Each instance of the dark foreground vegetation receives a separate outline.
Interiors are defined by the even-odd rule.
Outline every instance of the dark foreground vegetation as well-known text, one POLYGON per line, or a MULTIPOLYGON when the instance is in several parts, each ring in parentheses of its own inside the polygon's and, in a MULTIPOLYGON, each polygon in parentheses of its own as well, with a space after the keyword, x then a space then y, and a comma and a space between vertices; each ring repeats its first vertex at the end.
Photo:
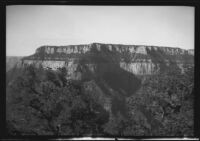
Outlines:
POLYGON ((184 75, 175 70, 173 70, 154 76, 148 76, 142 77, 142 86, 137 92, 125 98, 125 105, 127 112, 125 116, 119 112, 113 114, 104 109, 102 105, 98 103, 85 92, 83 88, 83 83, 85 82, 68 80, 65 78, 66 74, 66 69, 62 68, 57 71, 45 70, 41 67, 37 68, 31 65, 23 68, 14 68, 7 73, 6 90, 6 113, 7 131, 8 135, 55 135, 78 136, 153 136, 193 136, 193 97, 194 95, 193 90, 194 76, 193 68, 188 68, 184 75))

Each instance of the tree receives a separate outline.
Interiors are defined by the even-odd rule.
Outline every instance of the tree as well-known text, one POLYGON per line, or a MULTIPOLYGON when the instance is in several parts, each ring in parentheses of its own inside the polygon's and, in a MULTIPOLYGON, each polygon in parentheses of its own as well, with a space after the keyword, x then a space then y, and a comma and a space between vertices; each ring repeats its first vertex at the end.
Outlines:
POLYGON ((92 99, 84 99, 85 95, 81 88, 80 83, 76 83, 72 81, 67 80, 64 75, 62 75, 58 72, 54 72, 51 70, 40 70, 43 68, 36 68, 32 66, 28 66, 28 68, 23 68, 23 75, 19 75, 18 77, 13 79, 13 83, 7 87, 7 125, 9 134, 34 135, 67 135, 80 136, 85 134, 94 133, 101 133, 101 125, 107 122, 106 117, 107 116, 106 112, 101 105, 96 104, 92 99), (93 112, 90 108, 88 103, 94 103, 92 106, 93 112), (14 131, 10 130, 13 129, 14 131))
MULTIPOLYGON (((179 73, 174 70, 169 70, 165 73, 148 77, 144 80, 142 88, 133 96, 129 97, 128 101, 130 109, 132 112, 136 109, 142 112, 147 119, 153 119, 148 121, 152 127, 155 123, 154 133, 151 131, 149 134, 173 136, 193 135, 193 100, 190 96, 192 95, 193 85, 194 84, 193 79, 193 68, 191 67, 190 69, 186 70, 184 74, 179 73), (138 107, 135 105, 144 105, 144 108, 138 107), (157 126, 158 123, 161 126, 157 126), (151 112, 151 114, 147 113, 151 112)), ((131 117, 135 120, 137 119, 134 116, 131 117)), ((139 125, 145 125, 145 122, 144 122, 139 125)), ((134 128, 133 126, 129 128, 134 128)), ((147 132, 148 130, 144 131, 147 132)))

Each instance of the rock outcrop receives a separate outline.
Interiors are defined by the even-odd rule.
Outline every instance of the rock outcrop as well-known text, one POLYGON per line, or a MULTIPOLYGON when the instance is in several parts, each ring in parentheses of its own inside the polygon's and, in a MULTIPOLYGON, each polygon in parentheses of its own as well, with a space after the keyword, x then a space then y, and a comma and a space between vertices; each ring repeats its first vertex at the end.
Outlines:
POLYGON ((194 65, 194 50, 185 50, 178 48, 163 47, 153 46, 131 45, 109 44, 92 43, 87 45, 54 46, 43 46, 38 48, 34 54, 26 57, 24 57, 19 61, 22 61, 15 66, 22 67, 28 65, 33 64, 37 67, 43 66, 41 67, 48 69, 56 70, 59 68, 65 67, 67 71, 67 77, 73 80, 82 80, 74 82, 81 82, 82 87, 86 94, 95 101, 111 114, 110 119, 116 115, 120 112, 125 118, 128 114, 128 110, 126 102, 127 98, 136 93, 141 87, 143 83, 143 77, 139 77, 135 75, 152 75, 161 73, 171 69, 180 70, 183 74, 186 67, 194 65))
POLYGON ((94 72, 97 63, 100 64, 117 64, 123 69, 137 75, 147 75, 156 74, 172 67, 176 67, 184 72, 184 67, 187 66, 194 65, 194 50, 186 50, 178 48, 153 46, 133 45, 109 44, 94 43, 90 44, 80 45, 58 46, 43 46, 39 47, 33 55, 22 58, 22 65, 28 64, 32 64, 41 65, 45 68, 50 68, 54 70, 61 67, 66 67, 68 71, 68 75, 71 76, 75 73, 77 73, 81 63, 85 64, 91 72, 94 72), (98 59, 94 62, 92 59, 88 59, 88 56, 93 56, 93 59, 98 59), (110 62, 105 62, 103 58, 109 58, 110 62), (102 57, 98 58, 99 54, 102 57))

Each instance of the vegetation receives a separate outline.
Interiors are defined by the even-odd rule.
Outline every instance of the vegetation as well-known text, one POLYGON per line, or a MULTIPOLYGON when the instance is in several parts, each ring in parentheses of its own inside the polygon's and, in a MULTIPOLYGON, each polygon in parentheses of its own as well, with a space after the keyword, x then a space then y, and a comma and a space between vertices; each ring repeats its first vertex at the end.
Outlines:
MULTIPOLYGON (((98 104, 93 101, 83 93, 81 85, 75 82, 65 79, 66 70, 60 68, 60 71, 56 72, 49 70, 44 70, 40 67, 41 68, 36 68, 32 66, 28 66, 21 70, 17 78, 6 81, 10 83, 7 86, 7 130, 8 134, 13 135, 59 135, 82 136, 86 136, 90 134, 101 133, 101 126, 107 121, 109 116, 105 110, 98 104)), ((10 76, 13 72, 10 72, 10 76)), ((16 67, 15 70, 16 73, 16 67)))
MULTIPOLYGON (((193 136, 193 97, 194 71, 193 67, 186 69, 185 74, 182 74, 178 71, 172 70, 165 73, 154 76, 147 77, 146 76, 141 88, 138 92, 127 99, 127 102, 129 106, 130 111, 133 113, 129 115, 137 122, 138 112, 142 114, 142 118, 148 122, 143 122, 137 123, 143 131, 135 135, 142 135, 144 134, 160 136, 193 136), (142 126, 146 127, 143 130, 142 126)), ((127 128, 132 128, 128 126, 127 128)))
MULTIPOLYGON (((95 97, 101 94, 89 94, 85 91, 83 86, 85 82, 81 81, 73 81, 65 78, 67 71, 65 68, 61 68, 57 71, 45 70, 42 67, 36 68, 32 65, 21 68, 15 68, 7 72, 7 95, 6 99, 7 121, 7 133, 10 135, 58 135, 81 136, 146 136, 193 136, 193 95, 194 73, 193 67, 187 69, 183 75, 177 70, 171 69, 164 73, 152 76, 146 76, 142 78, 142 86, 136 93, 134 86, 132 89, 128 84, 123 83, 129 75, 123 78, 124 74, 113 76, 110 74, 102 77, 105 81, 95 83, 102 89, 103 83, 107 83, 115 92, 111 100, 112 105, 111 109, 113 112, 106 111, 103 106, 95 97), (118 83, 117 83, 118 79, 122 80, 118 83), (124 92, 127 96, 122 96, 124 92)), ((138 84, 132 82, 133 80, 128 79, 131 84, 138 84)))

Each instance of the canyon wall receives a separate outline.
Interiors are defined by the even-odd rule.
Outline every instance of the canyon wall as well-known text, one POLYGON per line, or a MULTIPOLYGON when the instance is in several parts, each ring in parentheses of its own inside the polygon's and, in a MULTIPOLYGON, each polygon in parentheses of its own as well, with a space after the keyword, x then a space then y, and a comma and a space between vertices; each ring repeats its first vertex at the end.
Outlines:
POLYGON ((90 71, 94 71, 97 64, 105 63, 104 59, 100 59, 94 63, 93 63, 92 59, 88 61, 87 56, 93 56, 97 58, 100 54, 102 58, 106 58, 113 61, 107 64, 113 63, 117 64, 125 70, 137 75, 147 75, 156 74, 166 69, 170 69, 171 66, 177 66, 184 73, 184 67, 194 65, 194 50, 186 50, 178 48, 153 46, 133 45, 108 44, 94 43, 86 45, 80 45, 58 46, 42 46, 38 48, 34 54, 23 58, 22 61, 22 65, 29 64, 34 64, 37 66, 41 65, 45 68, 50 68, 54 70, 60 67, 65 67, 68 71, 68 76, 72 75, 78 71, 77 69, 81 61, 84 57, 84 63, 88 67, 90 71))

